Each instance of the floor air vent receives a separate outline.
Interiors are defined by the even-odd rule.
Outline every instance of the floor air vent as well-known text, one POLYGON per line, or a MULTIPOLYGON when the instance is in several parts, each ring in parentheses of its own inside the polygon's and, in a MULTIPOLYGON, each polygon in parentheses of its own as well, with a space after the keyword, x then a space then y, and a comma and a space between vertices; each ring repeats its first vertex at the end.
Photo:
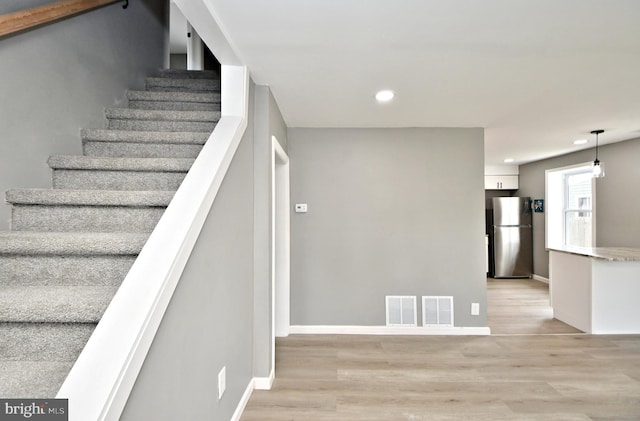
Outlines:
POLYGON ((417 315, 416 296, 386 296, 386 322, 387 326, 417 326, 417 315))
POLYGON ((422 320, 423 326, 454 326, 453 313, 453 296, 422 296, 422 320))

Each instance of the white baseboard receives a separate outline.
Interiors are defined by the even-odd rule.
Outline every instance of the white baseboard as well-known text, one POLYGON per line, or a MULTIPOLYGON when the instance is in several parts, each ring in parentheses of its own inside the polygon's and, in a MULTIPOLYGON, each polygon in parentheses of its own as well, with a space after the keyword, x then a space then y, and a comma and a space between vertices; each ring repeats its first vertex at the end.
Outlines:
POLYGON ((231 421, 239 421, 248 402, 250 398, 255 386, 254 379, 251 379, 244 392, 230 420, 231 421))
POLYGON ((549 279, 538 275, 533 274, 532 277, 532 279, 548 284, 549 284, 549 279))
POLYGON ((398 327, 376 326, 329 326, 315 325, 316 326, 290 326, 290 334, 342 334, 365 335, 490 335, 491 331, 489 327, 398 327))
POLYGON ((270 390, 273 384, 273 383, 275 376, 275 372, 273 368, 272 369, 268 377, 256 377, 253 379, 254 383, 254 389, 259 390, 270 390))

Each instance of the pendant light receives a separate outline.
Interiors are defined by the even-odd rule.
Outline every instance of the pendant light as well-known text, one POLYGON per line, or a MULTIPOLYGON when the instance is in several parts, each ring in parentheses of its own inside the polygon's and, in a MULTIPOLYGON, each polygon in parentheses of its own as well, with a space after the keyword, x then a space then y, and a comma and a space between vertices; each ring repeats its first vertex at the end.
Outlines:
POLYGON ((599 161, 598 156, 598 135, 605 131, 600 129, 591 131, 591 134, 596 134, 595 159, 592 165, 592 176, 595 178, 603 178, 605 174, 604 172, 604 168, 603 164, 599 161))

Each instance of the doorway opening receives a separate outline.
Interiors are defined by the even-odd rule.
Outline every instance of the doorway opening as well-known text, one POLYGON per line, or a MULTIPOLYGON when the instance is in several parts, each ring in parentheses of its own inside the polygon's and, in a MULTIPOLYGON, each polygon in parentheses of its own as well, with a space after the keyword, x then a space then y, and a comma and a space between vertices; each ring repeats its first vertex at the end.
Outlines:
POLYGON ((197 32, 187 20, 175 2, 173 0, 170 2, 169 41, 169 69, 196 70, 213 70, 220 73, 220 64, 213 54, 200 38, 197 32))
POLYGON ((275 337, 284 337, 289 335, 290 319, 290 204, 289 181, 289 158, 275 136, 272 136, 271 141, 272 146, 271 151, 272 196, 271 247, 272 271, 271 275, 272 283, 272 350, 272 367, 275 367, 275 337))

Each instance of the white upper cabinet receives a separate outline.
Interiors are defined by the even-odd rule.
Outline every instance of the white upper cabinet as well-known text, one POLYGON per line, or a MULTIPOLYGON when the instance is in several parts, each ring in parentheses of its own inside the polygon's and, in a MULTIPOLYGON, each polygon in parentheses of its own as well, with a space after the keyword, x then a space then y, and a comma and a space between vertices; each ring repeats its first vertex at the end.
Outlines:
POLYGON ((485 166, 485 190, 517 190, 519 187, 519 167, 514 165, 507 165, 503 166, 485 166))

